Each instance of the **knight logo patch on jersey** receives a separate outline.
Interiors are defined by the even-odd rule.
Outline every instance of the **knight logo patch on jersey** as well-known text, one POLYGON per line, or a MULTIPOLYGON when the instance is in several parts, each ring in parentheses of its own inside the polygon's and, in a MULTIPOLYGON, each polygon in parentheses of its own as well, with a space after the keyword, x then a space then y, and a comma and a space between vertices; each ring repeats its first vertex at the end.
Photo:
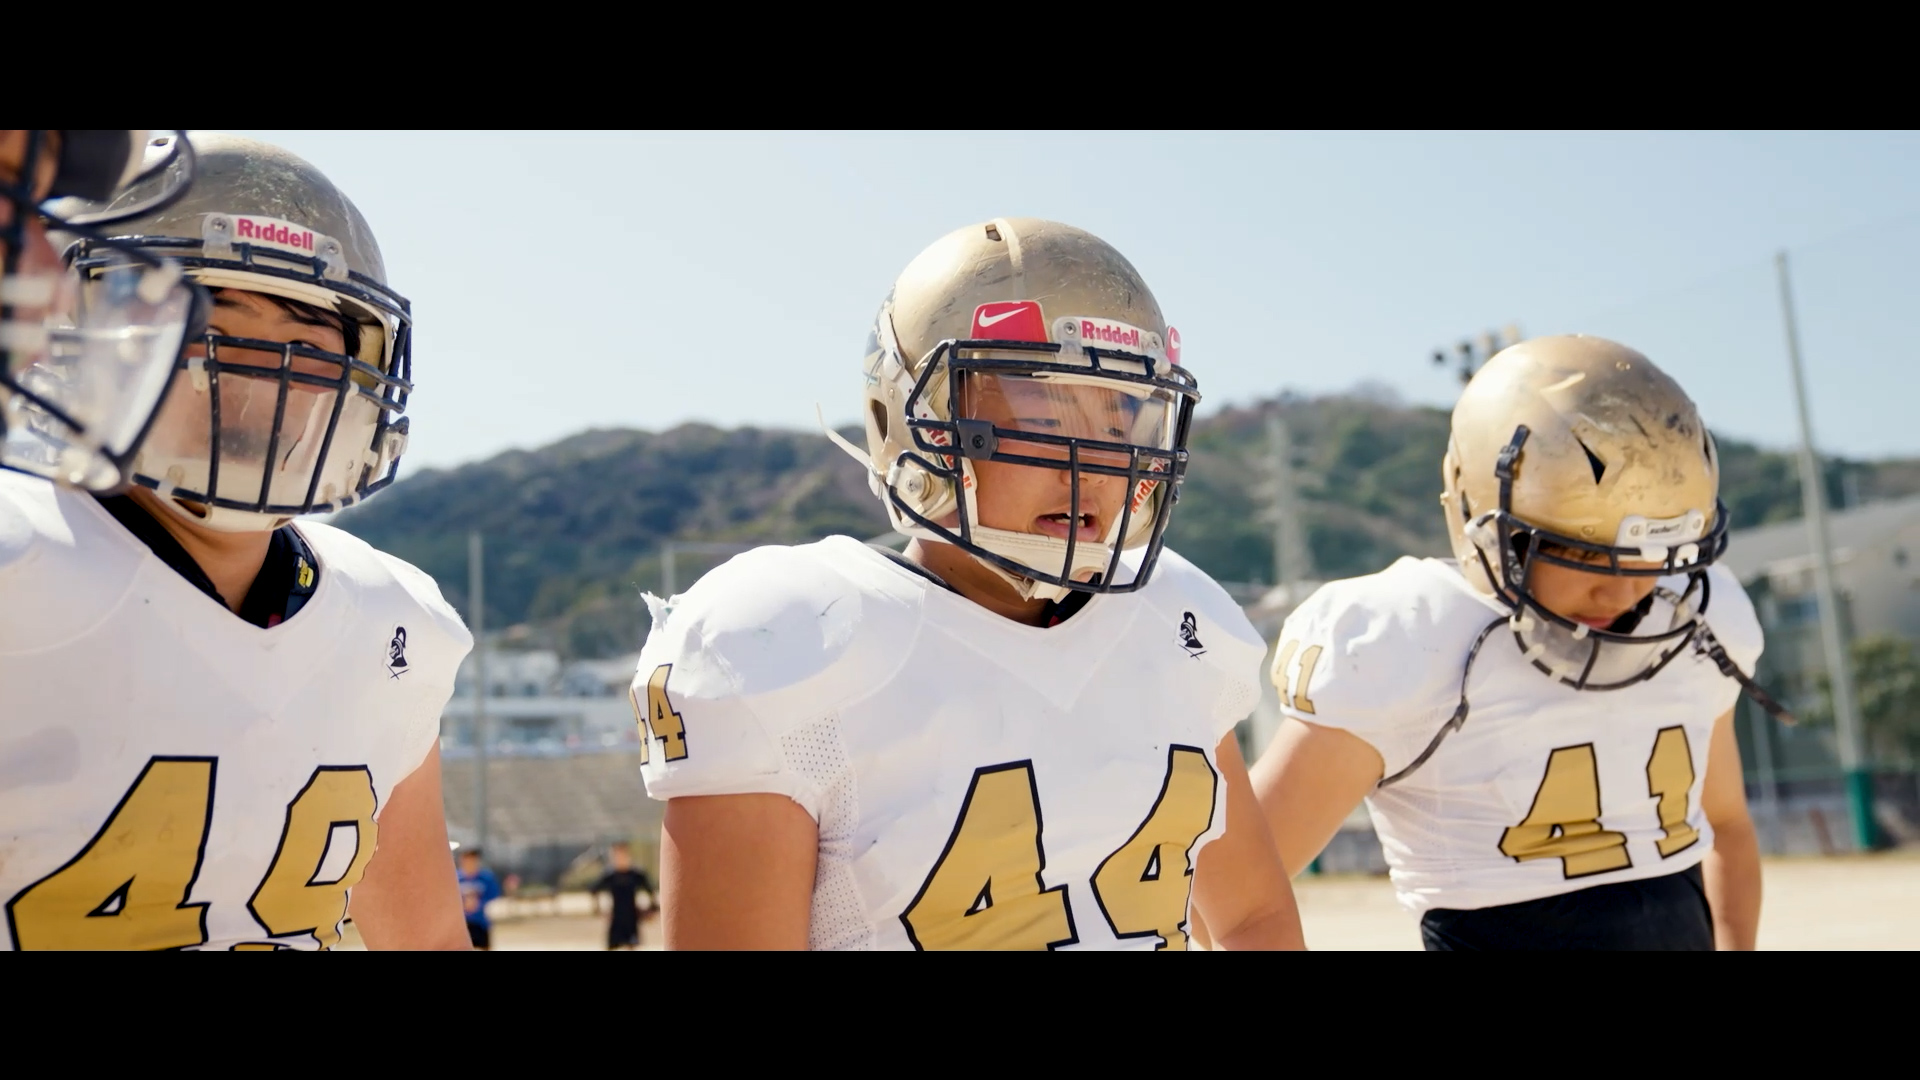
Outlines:
POLYGON ((1192 612, 1183 612, 1183 617, 1178 633, 1180 646, 1192 657, 1197 658, 1207 650, 1197 635, 1197 619, 1192 612))
POLYGON ((1049 341, 1045 320, 1040 303, 1036 301, 987 302, 976 307, 973 319, 972 331, 974 339, 1044 343, 1049 341))
POLYGON ((389 643, 387 668, 391 678, 397 678, 408 670, 408 663, 405 653, 407 638, 405 626, 397 626, 389 643))

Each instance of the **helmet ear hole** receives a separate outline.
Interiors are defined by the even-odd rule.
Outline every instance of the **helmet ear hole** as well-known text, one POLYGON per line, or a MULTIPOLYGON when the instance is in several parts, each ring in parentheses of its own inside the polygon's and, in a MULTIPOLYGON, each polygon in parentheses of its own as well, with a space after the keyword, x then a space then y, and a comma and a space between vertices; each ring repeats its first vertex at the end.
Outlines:
POLYGON ((889 429, 887 410, 883 402, 876 400, 869 400, 868 404, 872 424, 879 438, 883 440, 887 438, 889 429))

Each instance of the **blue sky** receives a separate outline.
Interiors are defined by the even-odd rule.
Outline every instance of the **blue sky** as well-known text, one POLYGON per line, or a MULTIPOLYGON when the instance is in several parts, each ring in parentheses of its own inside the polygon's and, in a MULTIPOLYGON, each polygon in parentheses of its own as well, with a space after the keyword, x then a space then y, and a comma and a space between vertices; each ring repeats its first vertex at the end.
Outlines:
POLYGON ((1920 133, 1284 134, 874 134, 394 133, 247 131, 312 160, 355 200, 379 233, 393 284, 415 302, 417 383, 409 466, 449 465, 607 425, 662 428, 687 420, 811 428, 816 400, 836 422, 857 416, 859 355, 869 321, 896 273, 925 245, 951 229, 997 216, 1047 216, 1096 232, 1130 256, 1183 336, 1184 359, 1200 378, 1206 410, 1293 390, 1322 393, 1377 382, 1413 401, 1450 404, 1457 384, 1428 360, 1434 348, 1515 321, 1530 335, 1584 330, 1616 338, 1645 351, 1688 388, 1717 432, 1780 446, 1795 436, 1772 254, 1790 251, 1817 437, 1824 451, 1859 456, 1920 454, 1915 346, 1920 311, 1920 133))

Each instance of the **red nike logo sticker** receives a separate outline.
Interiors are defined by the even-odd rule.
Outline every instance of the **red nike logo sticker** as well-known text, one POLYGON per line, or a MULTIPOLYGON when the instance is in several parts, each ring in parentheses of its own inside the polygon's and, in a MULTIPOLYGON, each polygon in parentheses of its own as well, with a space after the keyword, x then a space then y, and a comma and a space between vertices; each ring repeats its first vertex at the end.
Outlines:
POLYGON ((980 304, 973 315, 972 337, 976 339, 1046 343, 1049 339, 1041 306, 1038 301, 1014 301, 980 304))

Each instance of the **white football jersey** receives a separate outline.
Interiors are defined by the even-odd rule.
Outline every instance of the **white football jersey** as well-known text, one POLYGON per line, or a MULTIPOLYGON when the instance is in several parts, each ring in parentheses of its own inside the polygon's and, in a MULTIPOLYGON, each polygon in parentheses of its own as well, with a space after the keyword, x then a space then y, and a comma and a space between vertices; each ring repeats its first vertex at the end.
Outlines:
MULTIPOLYGON (((1413 910, 1481 908, 1536 899, 1596 885, 1675 873, 1700 861, 1714 840, 1700 803, 1713 723, 1736 703, 1741 687, 1689 648, 1651 679, 1612 691, 1574 690, 1531 666, 1506 625, 1487 637, 1466 684, 1468 719, 1411 775, 1373 792, 1366 801, 1402 904, 1413 910)), ((1296 610, 1285 623, 1273 670, 1284 713, 1300 720, 1349 731, 1380 751, 1389 778, 1413 762, 1456 711, 1469 649, 1482 630, 1507 611, 1472 589, 1451 560, 1403 558, 1381 573, 1327 584, 1296 610)), ((1709 568, 1710 601, 1704 620, 1741 669, 1751 672, 1762 648, 1762 633, 1748 597, 1730 570, 1709 568)), ((1684 593, 1684 577, 1661 579, 1667 590, 1684 593)), ((1662 600, 1646 624, 1662 626, 1662 600)))
POLYGON ((307 522, 297 526, 319 563, 318 589, 292 618, 268 630, 244 622, 171 569, 91 498, 12 473, 0 473, 0 900, 5 906, 4 945, 20 949, 158 948, 317 949, 336 943, 349 892, 374 854, 377 818, 391 790, 423 761, 438 737, 439 716, 471 637, 429 576, 337 529, 307 522))
POLYGON ((819 856, 809 939, 813 949, 1184 948, 1193 859, 1225 826, 1225 791, 1213 749, 1257 703, 1263 642, 1225 591, 1180 556, 1165 550, 1146 589, 1093 597, 1071 619, 1044 630, 1002 618, 848 537, 803 546, 762 548, 729 561, 657 614, 632 689, 648 754, 642 772, 654 798, 764 792, 788 795, 819 822, 819 856))

